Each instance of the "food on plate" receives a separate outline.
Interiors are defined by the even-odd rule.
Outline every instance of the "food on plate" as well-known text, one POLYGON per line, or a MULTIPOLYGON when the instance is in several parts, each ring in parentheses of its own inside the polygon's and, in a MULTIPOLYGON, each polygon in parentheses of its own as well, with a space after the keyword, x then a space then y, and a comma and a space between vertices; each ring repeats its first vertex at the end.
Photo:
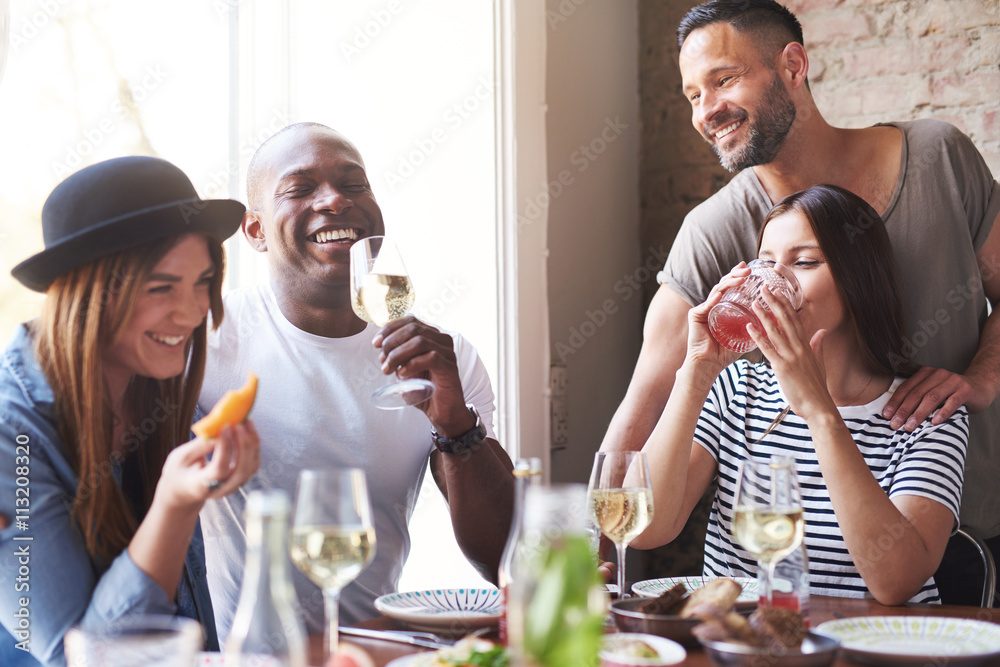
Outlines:
MULTIPOLYGON (((687 654, 680 644, 662 637, 644 633, 625 633, 606 634, 602 639, 602 647, 599 655, 600 667, 661 667, 681 663, 687 654)), ((574 667, 594 663, 568 662, 562 664, 574 667)))
POLYGON ((733 579, 727 578, 719 578, 708 582, 688 595, 686 589, 683 584, 677 584, 660 596, 641 605, 639 609, 642 613, 662 615, 676 615, 686 618, 697 616, 699 607, 706 605, 723 612, 731 610, 742 591, 741 585, 733 579))
POLYGON ((643 613, 657 615, 677 615, 684 604, 684 599, 687 594, 687 590, 684 584, 678 583, 658 597, 649 600, 640 605, 638 610, 643 613))
POLYGON ((741 643, 756 646, 760 645, 759 638, 746 617, 732 611, 715 609, 706 606, 699 610, 699 618, 703 621, 692 629, 692 634, 705 641, 723 641, 741 643))
POLYGON ((510 663, 509 656, 506 648, 480 638, 472 637, 467 637, 457 642, 454 646, 423 654, 414 663, 414 667, 507 667, 510 663))
POLYGON ((796 610, 768 607, 759 608, 747 619, 734 612, 715 610, 708 606, 702 606, 697 614, 703 621, 692 630, 693 634, 703 641, 719 641, 743 644, 756 647, 787 648, 799 648, 808 632, 801 615, 796 610))
POLYGON ((659 657, 659 653, 645 642, 637 640, 627 642, 623 645, 618 646, 614 652, 614 654, 621 657, 640 658, 655 658, 659 657))
POLYGON ((774 645, 779 643, 787 648, 795 648, 800 647, 808 632, 801 615, 798 611, 785 608, 765 608, 757 609, 750 617, 749 621, 755 632, 765 640, 765 644, 774 645))
POLYGON ((336 654, 326 662, 325 667, 375 667, 375 664, 371 656, 362 648, 354 644, 343 642, 339 642, 336 654))
POLYGON ((209 414, 194 424, 191 429, 199 438, 208 439, 218 437, 224 426, 240 423, 246 419, 253 407, 257 391, 258 380, 256 375, 248 372, 248 380, 240 389, 227 391, 216 404, 209 414))

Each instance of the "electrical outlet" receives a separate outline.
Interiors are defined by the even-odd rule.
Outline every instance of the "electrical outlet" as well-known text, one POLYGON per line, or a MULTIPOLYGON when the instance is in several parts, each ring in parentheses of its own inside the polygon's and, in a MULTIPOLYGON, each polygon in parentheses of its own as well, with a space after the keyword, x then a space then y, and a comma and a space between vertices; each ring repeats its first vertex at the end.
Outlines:
POLYGON ((565 397, 567 381, 565 365, 559 364, 554 364, 550 366, 550 388, 552 397, 565 397))

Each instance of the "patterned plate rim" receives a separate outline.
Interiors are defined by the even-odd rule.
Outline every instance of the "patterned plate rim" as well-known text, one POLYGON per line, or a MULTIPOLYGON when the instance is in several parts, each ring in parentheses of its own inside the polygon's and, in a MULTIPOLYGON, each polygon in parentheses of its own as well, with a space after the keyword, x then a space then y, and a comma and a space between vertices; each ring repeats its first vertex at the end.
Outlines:
MULTIPOLYGON (((698 580, 702 582, 698 587, 704 584, 704 580, 711 580, 719 577, 691 576, 668 577, 646 580, 634 583, 631 588, 634 595, 655 598, 677 583, 683 583, 691 590, 688 584, 691 580, 698 580), (659 589, 655 593, 653 589, 659 589)), ((738 599, 739 602, 757 602, 756 594, 758 587, 758 583, 756 579, 737 577, 732 578, 741 585, 742 591, 738 599)))
MULTIPOLYGON (((921 663, 939 658, 947 659, 951 661, 969 659, 980 660, 985 657, 1000 656, 1000 625, 981 620, 946 616, 861 616, 827 621, 818 625, 814 631, 838 639, 841 643, 841 651, 869 658, 881 658, 890 660, 892 664, 900 664, 899 659, 910 660, 921 663), (972 652, 965 649, 966 641, 957 636, 953 646, 960 647, 958 651, 946 651, 938 654, 922 653, 897 653, 879 650, 865 646, 852 645, 852 638, 845 633, 852 627, 871 626, 878 622, 888 624, 901 622, 920 623, 917 637, 926 635, 928 624, 950 622, 956 624, 958 631, 966 633, 977 629, 986 635, 985 640, 994 644, 986 651, 972 652)), ((902 639, 914 636, 907 634, 895 634, 890 631, 873 628, 885 639, 902 639)))
POLYGON ((388 616, 427 619, 438 617, 454 617, 469 618, 461 614, 474 613, 474 618, 499 618, 500 614, 499 590, 492 588, 443 588, 420 591, 411 591, 386 594, 375 599, 375 606, 378 611, 388 616), (467 609, 447 607, 439 602, 440 598, 445 597, 465 596, 466 600, 470 596, 485 596, 483 603, 467 609), (399 604, 411 600, 414 604, 399 604), (431 604, 420 604, 424 600, 431 604))

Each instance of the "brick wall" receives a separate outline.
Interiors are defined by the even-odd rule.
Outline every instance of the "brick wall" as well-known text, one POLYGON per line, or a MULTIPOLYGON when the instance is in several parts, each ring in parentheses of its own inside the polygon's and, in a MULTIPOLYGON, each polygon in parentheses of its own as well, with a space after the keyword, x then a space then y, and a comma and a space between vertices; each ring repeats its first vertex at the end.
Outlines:
MULTIPOLYGON (((860 127, 881 121, 933 117, 951 122, 971 137, 998 178, 1000 173, 1000 0, 788 0, 784 3, 801 19, 810 60, 810 85, 820 110, 833 126, 860 127)), ((718 160, 690 125, 690 107, 681 94, 674 33, 681 16, 698 2, 691 0, 639 0, 640 36, 640 81, 642 129, 641 179, 642 247, 670 244, 686 212, 724 185, 731 176, 718 165, 718 160)), ((647 297, 656 289, 650 280, 647 297)))

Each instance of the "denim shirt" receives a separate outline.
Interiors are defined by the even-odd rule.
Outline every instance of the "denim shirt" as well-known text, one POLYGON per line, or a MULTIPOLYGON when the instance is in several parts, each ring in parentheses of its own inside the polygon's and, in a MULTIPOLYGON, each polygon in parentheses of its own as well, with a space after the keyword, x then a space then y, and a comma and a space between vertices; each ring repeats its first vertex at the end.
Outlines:
MULTIPOLYGON (((160 586, 132 561, 126 549, 110 563, 95 563, 87 552, 80 530, 70 511, 79 484, 57 429, 53 393, 35 358, 28 326, 21 324, 0 361, 0 511, 11 524, 0 533, 0 666, 66 665, 62 638, 70 627, 96 628, 133 614, 160 614, 189 616, 202 622, 207 650, 219 650, 208 589, 200 524, 195 530, 174 605, 160 586)), ((110 463, 105 475, 115 477, 110 463)))

